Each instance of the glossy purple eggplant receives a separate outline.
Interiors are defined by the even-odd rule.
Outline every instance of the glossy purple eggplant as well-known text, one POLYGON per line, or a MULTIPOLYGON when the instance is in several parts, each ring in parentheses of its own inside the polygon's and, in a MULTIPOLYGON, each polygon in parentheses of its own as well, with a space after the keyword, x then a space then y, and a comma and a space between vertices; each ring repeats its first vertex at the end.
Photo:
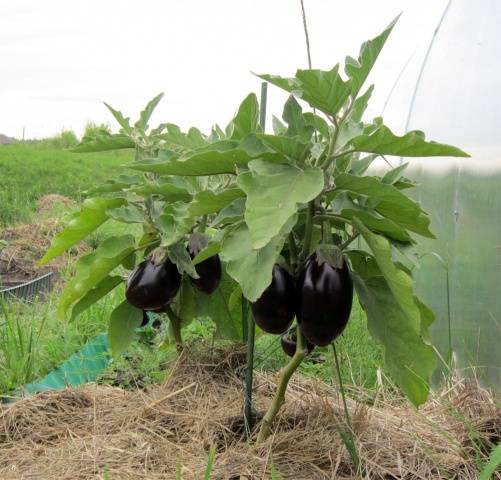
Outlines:
POLYGON ((141 324, 140 327, 142 327, 146 326, 149 322, 149 318, 147 312, 143 310, 143 319, 141 324))
POLYGON ((272 273, 272 282, 265 290, 259 299, 251 305, 252 312, 256 323, 262 330, 268 333, 277 334, 283 333, 288 329, 292 322, 295 314, 295 297, 296 295, 294 281, 293 277, 284 269, 278 265, 274 265, 272 273))
POLYGON ((297 318, 306 339, 314 345, 325 346, 329 344, 342 333, 347 324, 351 311, 353 296, 353 284, 351 274, 347 263, 344 259, 342 268, 335 268, 325 262, 319 262, 314 254, 308 261, 304 270, 298 281, 298 295, 297 318))
MULTIPOLYGON (((217 254, 195 265, 195 269, 200 278, 196 279, 190 277, 190 281, 195 288, 204 293, 209 295, 215 291, 219 285, 222 274, 221 260, 217 254)), ((192 259, 196 257, 201 250, 207 246, 209 238, 202 234, 193 234, 188 245, 188 251, 192 259)))
MULTIPOLYGON (((281 342, 282 350, 290 357, 294 356, 297 346, 296 340, 296 336, 295 332, 288 334, 286 333, 281 336, 281 342)), ((316 346, 307 341, 306 343, 308 355, 316 346)))
POLYGON ((156 265, 149 259, 138 264, 134 270, 129 275, 126 286, 126 297, 129 303, 138 308, 149 311, 158 310, 162 309, 165 305, 173 299, 179 289, 181 282, 181 276, 178 271, 176 265, 167 259, 165 262, 156 265))

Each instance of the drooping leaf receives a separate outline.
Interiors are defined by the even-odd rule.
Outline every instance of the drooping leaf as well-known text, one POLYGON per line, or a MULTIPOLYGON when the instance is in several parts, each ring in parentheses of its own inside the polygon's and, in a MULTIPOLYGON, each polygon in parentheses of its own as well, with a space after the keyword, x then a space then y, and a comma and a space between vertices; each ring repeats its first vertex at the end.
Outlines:
POLYGON ((126 135, 120 134, 112 134, 108 135, 102 134, 93 136, 92 138, 87 140, 83 139, 81 143, 71 149, 72 152, 81 153, 98 152, 103 151, 123 149, 132 149, 136 146, 133 140, 126 135))
POLYGON ((375 177, 365 176, 361 177, 354 175, 344 173, 336 176, 336 186, 337 190, 346 191, 362 196, 368 197, 372 202, 374 209, 384 216, 408 230, 430 238, 435 238, 429 229, 430 219, 417 203, 412 200, 393 186, 381 182, 381 180, 375 177))
POLYGON ((407 324, 418 336, 421 332, 421 316, 420 311, 414 300, 413 281, 411 277, 404 271, 396 267, 393 262, 392 255, 391 246, 388 240, 383 236, 373 233, 363 225, 360 220, 353 218, 353 226, 359 231, 372 252, 383 277, 384 277, 390 290, 403 313, 407 318, 407 324))
POLYGON ((75 275, 66 287, 60 298, 57 312, 59 319, 64 319, 68 311, 74 303, 82 298, 92 289, 105 279, 112 270, 121 264, 123 260, 131 254, 134 249, 135 241, 133 235, 124 235, 117 237, 110 237, 106 239, 91 253, 80 258, 76 264, 76 271, 75 275))
POLYGON ((428 395, 430 378, 436 366, 436 356, 432 347, 425 342, 405 313, 383 277, 378 276, 364 280, 358 275, 353 274, 354 283, 360 302, 367 314, 369 330, 372 336, 382 343, 385 349, 385 364, 391 376, 399 387, 414 405, 419 406, 425 402, 428 395))
POLYGON ((109 217, 107 213, 107 209, 121 206, 126 202, 122 199, 104 198, 92 198, 84 201, 80 212, 71 215, 67 220, 64 230, 57 234, 53 239, 49 249, 39 263, 41 266, 58 256, 83 239, 106 221, 109 217))
POLYGON ((152 114, 156 107, 163 97, 165 93, 160 93, 151 100, 147 104, 143 111, 140 112, 140 117, 135 124, 135 128, 142 132, 146 131, 148 127, 148 122, 152 114))
POLYGON ((111 314, 108 330, 108 338, 112 354, 116 356, 125 351, 135 337, 135 329, 141 325, 143 317, 143 311, 131 305, 125 300, 115 308, 111 314))
POLYGON ((248 227, 244 223, 226 235, 222 243, 221 258, 226 262, 226 271, 240 286, 245 297, 250 301, 255 301, 259 298, 266 287, 271 283, 273 266, 276 262, 285 241, 286 236, 290 231, 297 220, 295 214, 281 230, 278 235, 262 248, 256 249, 252 246, 248 227))
POLYGON ((217 193, 209 190, 198 192, 194 197, 189 208, 190 215, 195 216, 204 215, 218 212, 236 199, 244 196, 244 192, 238 188, 230 188, 217 193))
POLYGON ((300 91, 300 82, 295 78, 288 78, 275 75, 265 74, 255 74, 260 78, 268 82, 277 86, 285 91, 290 92, 300 91))
POLYGON ((349 147, 356 151, 370 153, 376 153, 382 155, 390 155, 410 157, 446 156, 459 157, 469 157, 469 155, 460 149, 450 145, 438 143, 433 141, 426 142, 424 133, 420 131, 411 131, 402 136, 398 136, 392 133, 388 127, 381 125, 375 129, 370 133, 365 133, 352 139, 349 147))
POLYGON ((318 168, 311 168, 301 169, 292 165, 274 164, 258 160, 249 163, 250 171, 238 176, 237 183, 247 196, 245 218, 250 233, 252 246, 257 249, 265 246, 274 237, 279 234, 280 230, 296 212, 298 204, 308 202, 316 197, 322 190, 324 186, 324 179, 323 172, 318 168))
POLYGON ((72 321, 84 311, 94 304, 123 282, 123 279, 119 276, 107 276, 97 285, 93 288, 82 298, 76 303, 72 309, 71 314, 70 321, 72 321))
POLYGON ((189 254, 183 242, 178 242, 168 247, 168 252, 169 258, 177 267, 178 271, 182 276, 185 272, 191 277, 197 279, 199 278, 189 254))
POLYGON ((230 131, 228 137, 234 140, 240 140, 252 133, 256 132, 258 128, 259 114, 259 105, 255 94, 251 93, 242 101, 236 114, 228 126, 230 131))
POLYGON ((130 205, 125 205, 115 208, 107 209, 106 212, 109 217, 120 222, 125 223, 144 223, 146 220, 145 212, 137 206, 129 204, 130 205))
POLYGON ((352 96, 356 97, 373 67, 386 41, 399 17, 398 17, 393 20, 383 32, 374 38, 363 43, 360 49, 358 60, 348 57, 346 58, 345 67, 345 71, 350 79, 352 96))

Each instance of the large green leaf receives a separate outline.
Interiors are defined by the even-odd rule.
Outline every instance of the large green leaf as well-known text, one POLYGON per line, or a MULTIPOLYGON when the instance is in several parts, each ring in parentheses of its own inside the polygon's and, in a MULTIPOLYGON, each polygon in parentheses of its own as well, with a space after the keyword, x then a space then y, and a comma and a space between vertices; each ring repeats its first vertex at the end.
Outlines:
POLYGON ((248 227, 243 223, 224 237, 221 252, 221 257, 226 263, 226 270, 229 275, 238 282, 245 297, 252 302, 257 300, 265 289, 271 282, 273 265, 275 264, 285 241, 286 236, 293 227, 297 219, 295 214, 281 230, 281 232, 262 248, 256 249, 252 245, 248 227))
POLYGON ((173 146, 191 150, 202 147, 208 143, 202 133, 197 128, 191 128, 187 133, 183 133, 177 125, 170 123, 166 123, 167 132, 159 136, 173 146))
POLYGON ((125 203, 124 199, 102 198, 92 198, 84 201, 82 205, 81 211, 70 216, 67 220, 64 230, 57 234, 53 239, 49 249, 39 263, 42 265, 54 258, 58 256, 83 239, 106 221, 110 216, 106 213, 107 209, 119 207, 125 203))
POLYGON ((309 152, 309 144, 305 143, 298 137, 293 137, 282 135, 258 134, 257 137, 266 145, 276 152, 294 161, 301 162, 305 159, 309 152))
POLYGON ((284 106, 282 117, 288 126, 283 134, 290 137, 297 137, 304 143, 308 143, 312 136, 314 127, 307 121, 306 114, 302 114, 302 108, 293 95, 290 95, 284 106))
POLYGON ((113 219, 123 223, 146 223, 146 216, 144 211, 138 206, 128 204, 130 205, 124 205, 117 208, 107 209, 106 213, 113 219))
POLYGON ((72 309, 70 320, 74 320, 79 315, 98 301, 124 281, 120 276, 107 276, 76 303, 72 309))
POLYGON ((407 326, 414 331, 416 335, 420 335, 421 331, 421 315, 420 310, 414 299, 413 284, 412 278, 403 270, 397 267, 393 262, 391 245, 388 240, 384 237, 371 232, 368 228, 363 225, 361 221, 355 218, 353 221, 354 226, 360 233, 369 247, 381 272, 387 283, 389 288, 401 310, 407 318, 407 326))
POLYGON ((424 133, 420 131, 411 131, 400 137, 392 133, 390 129, 384 125, 380 125, 371 132, 360 135, 351 140, 349 148, 359 152, 376 153, 382 155, 390 155, 412 157, 445 156, 460 157, 469 157, 469 155, 460 149, 450 145, 438 143, 433 141, 426 142, 424 133))
POLYGON ((222 209, 211 223, 212 227, 229 223, 232 223, 244 218, 245 209, 246 197, 240 197, 233 201, 233 202, 222 209))
POLYGON ((251 93, 244 99, 240 105, 236 115, 235 116, 228 126, 229 134, 228 136, 232 139, 237 140, 243 139, 250 134, 256 132, 258 128, 259 114, 259 105, 255 94, 251 93))
POLYGON ((374 38, 363 43, 360 49, 358 60, 348 57, 346 58, 345 67, 345 71, 350 79, 352 96, 356 97, 369 74, 379 55, 398 18, 397 16, 383 32, 374 38))
POLYGON ((163 246, 170 246, 182 239, 190 230, 194 222, 193 218, 189 213, 189 204, 181 202, 176 202, 166 206, 162 215, 161 215, 156 223, 157 228, 161 231, 162 243, 163 246))
POLYGON ((324 71, 315 69, 301 70, 297 70, 296 77, 300 82, 301 86, 301 98, 310 104, 310 106, 315 107, 330 116, 336 115, 342 107, 348 98, 350 93, 350 84, 342 79, 339 73, 339 65, 335 65, 330 71, 324 71))
POLYGON ((125 133, 129 135, 131 134, 133 130, 131 126, 130 125, 130 118, 128 117, 124 117, 122 113, 120 111, 116 110, 108 104, 105 101, 104 104, 111 113, 122 128, 125 133))
POLYGON ((346 194, 339 194, 332 203, 334 213, 346 219, 351 220, 356 217, 364 223, 370 230, 382 233, 389 237, 402 242, 411 242, 412 238, 405 229, 390 219, 383 216, 374 210, 357 204, 350 199, 346 194))
POLYGON ((153 194, 162 196, 166 200, 172 202, 180 201, 189 202, 192 197, 188 189, 170 182, 165 182, 163 183, 146 183, 137 187, 132 188, 132 191, 141 195, 149 195, 153 194))
POLYGON ((60 319, 64 319, 68 311, 74 303, 82 298, 92 289, 105 279, 112 270, 120 265, 134 250, 135 240, 132 235, 125 235, 117 237, 109 237, 102 242, 95 251, 80 258, 77 262, 75 277, 69 282, 60 298, 57 314, 60 319))
POLYGON ((113 356, 116 356, 125 351, 134 338, 135 336, 135 329, 141 325, 143 317, 143 311, 129 304, 127 301, 124 301, 116 307, 111 314, 108 331, 108 339, 113 356))
POLYGON ((111 150, 126 149, 135 148, 135 143, 128 135, 118 134, 108 135, 102 134, 100 135, 96 135, 91 138, 87 139, 84 138, 81 143, 74 147, 71 151, 83 153, 104 151, 111 150))
POLYGON ((385 347, 385 364, 391 376, 395 382, 414 405, 419 406, 425 402, 428 395, 430 378, 436 366, 436 356, 432 347, 425 342, 400 306, 384 278, 379 276, 363 280, 359 275, 353 274, 354 283, 360 302, 367 314, 369 332, 385 347))
POLYGON ((384 216, 405 228, 411 231, 430 238, 434 238, 433 234, 429 231, 430 220, 426 213, 422 210, 420 206, 392 185, 386 184, 376 177, 365 176, 361 177, 360 176, 344 173, 336 176, 336 186, 337 190, 346 191, 361 196, 368 197, 376 210, 384 216))
POLYGON ((189 210, 190 214, 194 216, 204 215, 218 212, 238 198, 243 197, 245 192, 238 188, 230 188, 228 189, 217 193, 209 190, 201 191, 195 195, 190 205, 189 210))
POLYGON ((274 164, 260 160, 255 160, 249 163, 250 171, 238 176, 237 183, 247 196, 245 218, 250 233, 252 247, 257 249, 265 246, 275 237, 290 218, 296 213, 298 204, 307 202, 315 198, 322 190, 324 186, 324 179, 323 172, 317 168, 311 168, 301 169, 292 165, 274 164))

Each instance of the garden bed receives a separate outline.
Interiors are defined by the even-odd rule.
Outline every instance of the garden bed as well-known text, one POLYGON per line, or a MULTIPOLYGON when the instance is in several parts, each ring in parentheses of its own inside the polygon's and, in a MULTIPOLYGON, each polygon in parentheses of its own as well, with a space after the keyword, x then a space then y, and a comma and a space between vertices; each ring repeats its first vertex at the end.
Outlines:
MULTIPOLYGON (((176 470, 181 470, 183 479, 202 479, 210 447, 217 448, 211 479, 270 478, 273 467, 285 479, 357 478, 348 454, 336 430, 344 419, 341 400, 335 388, 314 380, 298 377, 293 380, 272 437, 259 447, 247 442, 242 417, 243 394, 242 377, 246 354, 240 349, 210 351, 206 345, 188 348, 175 364, 165 383, 146 390, 129 390, 92 384, 82 388, 43 393, 0 408, 0 478, 117 479, 153 479, 176 478, 176 470)), ((357 395, 361 402, 350 401, 349 405, 360 454, 370 479, 476 479, 478 470, 477 461, 482 450, 501 438, 501 413, 491 393, 476 386, 459 382, 446 390, 435 394, 419 412, 397 395, 382 388, 378 394, 358 390, 357 395)), ((274 393, 275 375, 257 373, 255 380, 255 404, 258 412, 264 412, 274 393)))

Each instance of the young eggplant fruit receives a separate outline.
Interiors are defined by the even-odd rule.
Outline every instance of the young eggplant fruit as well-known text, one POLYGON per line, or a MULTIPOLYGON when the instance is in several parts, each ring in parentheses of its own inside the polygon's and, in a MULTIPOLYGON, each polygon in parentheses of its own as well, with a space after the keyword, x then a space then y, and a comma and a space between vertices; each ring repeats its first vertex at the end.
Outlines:
MULTIPOLYGON (((221 262, 218 254, 216 254, 194 266, 199 278, 197 279, 190 277, 190 281, 195 288, 204 293, 209 295, 215 291, 219 285, 222 273, 221 262)), ((199 234, 193 234, 188 245, 188 251, 192 259, 196 257, 201 250, 206 247, 208 243, 208 239, 206 236, 199 234)))
POLYGON ((344 258, 342 268, 336 268, 325 262, 320 262, 314 254, 308 261, 305 269, 299 279, 298 286, 298 303, 297 312, 298 322, 306 339, 314 345, 325 346, 329 344, 342 333, 347 324, 351 312, 353 296, 353 284, 350 270, 344 258))
MULTIPOLYGON (((282 350, 290 357, 294 356, 296 351, 297 345, 296 333, 294 332, 291 334, 286 333, 281 336, 281 342, 282 350)), ((306 343, 307 349, 308 356, 316 346, 307 341, 306 343)))
POLYGON ((264 332, 275 334, 280 334, 286 331, 292 323, 295 313, 295 297, 296 295, 294 281, 293 277, 284 269, 275 263, 272 273, 272 282, 265 290, 259 299, 251 305, 252 312, 256 323, 264 332))
POLYGON ((170 301, 174 298, 181 284, 181 276, 178 271, 176 265, 169 260, 159 264, 154 264, 151 260, 147 259, 137 265, 135 269, 129 275, 126 286, 126 297, 129 303, 138 308, 149 311, 160 310, 170 301))

